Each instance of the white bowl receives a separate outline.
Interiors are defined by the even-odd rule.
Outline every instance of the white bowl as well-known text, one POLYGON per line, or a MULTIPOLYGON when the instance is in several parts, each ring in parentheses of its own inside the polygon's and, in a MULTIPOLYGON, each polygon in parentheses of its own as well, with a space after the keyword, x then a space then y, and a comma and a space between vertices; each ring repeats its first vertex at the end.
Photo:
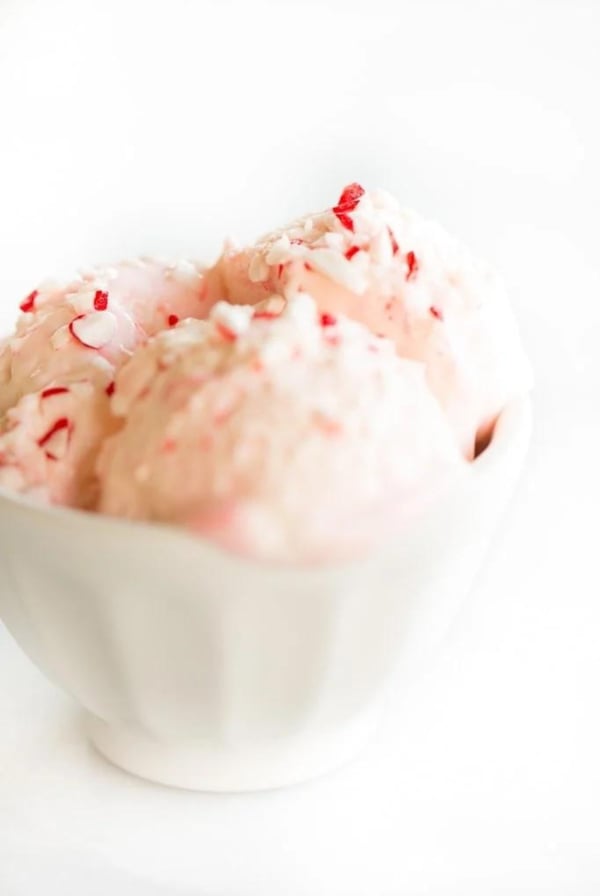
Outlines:
POLYGON ((316 568, 267 565, 231 555, 176 528, 127 522, 75 511, 45 508, 4 492, 0 494, 0 614, 22 647, 47 676, 71 694, 87 710, 90 736, 98 750, 123 769, 168 785, 213 791, 246 790, 283 786, 323 773, 358 753, 377 722, 390 670, 398 661, 408 668, 425 660, 440 639, 473 581, 499 516, 513 490, 530 439, 529 399, 519 399, 504 409, 489 446, 472 465, 470 475, 392 543, 361 561, 316 568))

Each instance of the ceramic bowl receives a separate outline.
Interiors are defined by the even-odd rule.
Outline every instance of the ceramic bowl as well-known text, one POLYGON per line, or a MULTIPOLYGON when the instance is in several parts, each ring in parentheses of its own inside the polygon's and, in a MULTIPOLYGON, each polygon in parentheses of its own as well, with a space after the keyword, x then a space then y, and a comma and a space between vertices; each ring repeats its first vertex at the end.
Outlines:
POLYGON ((402 533, 365 558, 340 564, 309 568, 269 565, 234 556, 173 527, 128 522, 76 511, 43 507, 5 492, 0 493, 0 614, 20 645, 50 679, 73 696, 86 712, 89 735, 98 750, 113 762, 137 775, 173 786, 214 791, 249 790, 287 785, 325 772, 354 756, 367 741, 377 723, 391 670, 400 663, 407 671, 428 659, 472 584, 500 515, 513 491, 529 441, 530 411, 528 399, 518 399, 505 408, 498 421, 490 444, 472 464, 468 475, 402 533))

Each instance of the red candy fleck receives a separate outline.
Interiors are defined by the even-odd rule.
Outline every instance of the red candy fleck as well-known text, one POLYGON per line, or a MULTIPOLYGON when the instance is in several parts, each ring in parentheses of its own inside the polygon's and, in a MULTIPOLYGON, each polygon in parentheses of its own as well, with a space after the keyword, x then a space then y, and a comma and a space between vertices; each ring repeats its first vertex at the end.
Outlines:
POLYGON ((354 210, 358 204, 365 191, 363 187, 357 183, 353 183, 344 188, 338 201, 337 205, 333 207, 333 212, 344 227, 352 232, 354 231, 354 222, 348 213, 354 210))
POLYGON ((284 264, 279 264, 277 267, 277 275, 278 279, 281 279, 283 272, 284 268, 284 264))
POLYGON ((253 320, 271 320, 279 316, 279 315, 273 312, 264 310, 266 311, 255 311, 253 314, 253 320))
POLYGON ((443 312, 436 306, 432 305, 429 309, 431 315, 438 320, 443 321, 444 319, 443 312))
POLYGON ((360 250, 360 246, 353 245, 344 253, 347 260, 351 260, 360 250))
POLYGON ((40 397, 44 399, 61 394, 67 393, 71 390, 65 387, 51 387, 42 391, 40 397))
POLYGON ((37 442, 38 446, 43 447, 52 437, 55 433, 63 429, 68 428, 69 422, 67 418, 59 418, 53 425, 37 442))
POLYGON ((306 271, 311 272, 313 271, 313 269, 311 265, 307 262, 304 262, 304 267, 306 271))
POLYGON ((115 382, 111 381, 107 386, 105 390, 107 396, 110 397, 114 394, 115 390, 115 382))
POLYGON ((335 316, 329 313, 323 312, 320 316, 320 323, 322 327, 326 327, 336 325, 337 321, 335 316))
POLYGON ((105 311, 108 306, 108 292, 100 290, 97 290, 94 297, 93 304, 95 311, 105 311))
POLYGON ((237 338, 236 333, 221 323, 217 321, 216 327, 217 331, 223 340, 230 342, 235 342, 237 338))
POLYGON ((393 255, 397 254, 399 250, 399 245, 390 227, 388 227, 388 231, 391 243, 393 255))
POLYGON ((68 328, 71 335, 79 344, 87 348, 98 350, 106 344, 107 340, 103 339, 98 342, 88 342, 84 336, 90 337, 86 333, 85 325, 81 326, 79 322, 85 320, 95 312, 93 312, 89 315, 85 314, 81 314, 77 316, 69 323, 68 328))
POLYGON ((408 251, 406 257, 406 262, 408 267, 408 271, 406 276, 406 280, 409 280, 415 276, 418 271, 419 267, 418 261, 413 251, 408 251))
MULTIPOLYGON (((59 418, 53 425, 37 442, 38 446, 42 448, 50 442, 56 434, 66 429, 69 430, 70 424, 68 418, 59 418)), ((47 458, 51 460, 58 460, 58 457, 50 451, 46 449, 45 453, 47 458)))
POLYGON ((168 318, 168 323, 169 327, 173 327, 177 325, 179 322, 179 317, 174 314, 170 314, 168 318))
POLYGON ((335 208, 344 211, 351 211, 355 209, 365 192, 364 188, 359 184, 354 182, 344 188, 342 192, 335 208))
POLYGON ((333 209, 336 216, 342 225, 347 229, 352 232, 354 232, 354 223, 351 217, 347 213, 336 208, 333 209))
POLYGON ((33 312, 35 307, 35 300, 38 295, 38 290, 34 290, 22 301, 19 307, 22 312, 27 313, 33 312))

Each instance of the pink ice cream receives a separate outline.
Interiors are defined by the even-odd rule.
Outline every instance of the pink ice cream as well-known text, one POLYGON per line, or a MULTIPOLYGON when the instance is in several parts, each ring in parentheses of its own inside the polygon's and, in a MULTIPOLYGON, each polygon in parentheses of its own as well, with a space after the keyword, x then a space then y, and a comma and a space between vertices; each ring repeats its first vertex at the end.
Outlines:
POLYGON ((425 363, 428 384, 447 416, 466 458, 473 458, 477 439, 485 441, 501 408, 513 397, 529 389, 531 375, 507 297, 493 272, 473 257, 441 228, 408 210, 401 210, 394 199, 381 191, 367 193, 356 183, 345 189, 335 207, 303 218, 262 238, 252 247, 240 250, 229 246, 207 277, 210 292, 235 302, 254 304, 274 292, 288 297, 302 290, 313 295, 322 311, 345 314, 393 340, 400 356, 425 363))
POLYGON ((0 439, 0 485, 52 504, 60 504, 83 508, 94 508, 97 502, 98 488, 95 467, 99 445, 106 436, 116 429, 116 421, 110 412, 109 401, 105 392, 89 381, 79 381, 64 387, 51 387, 26 395, 7 413, 0 439))
POLYGON ((468 475, 469 463, 491 433, 498 414, 512 398, 529 390, 531 375, 507 298, 494 274, 439 227, 402 208, 389 195, 350 184, 333 208, 305 217, 243 249, 228 246, 212 269, 187 261, 168 264, 147 258, 91 270, 64 285, 43 284, 23 300, 15 334, 0 343, 0 485, 45 501, 127 517, 182 525, 233 550, 264 558, 301 561, 339 557, 363 550, 404 526, 456 476, 468 475))
POLYGON ((109 268, 95 269, 62 286, 50 284, 37 288, 21 304, 22 313, 13 336, 0 345, 0 485, 44 498, 50 502, 82 507, 93 507, 97 494, 95 459, 101 441, 114 427, 109 401, 118 369, 150 336, 179 322, 180 318, 204 313, 207 303, 202 272, 194 263, 183 261, 168 265, 148 259, 138 259, 109 268))
POLYGON ((281 316, 221 302, 214 307, 207 321, 187 321, 155 338, 123 367, 116 380, 112 409, 124 422, 121 430, 106 441, 100 457, 101 511, 125 517, 182 524, 233 549, 264 558, 310 560, 341 556, 373 543, 453 477, 466 468, 447 421, 425 382, 423 365, 397 357, 392 343, 344 317, 319 313, 311 297, 300 294, 291 298, 281 316))

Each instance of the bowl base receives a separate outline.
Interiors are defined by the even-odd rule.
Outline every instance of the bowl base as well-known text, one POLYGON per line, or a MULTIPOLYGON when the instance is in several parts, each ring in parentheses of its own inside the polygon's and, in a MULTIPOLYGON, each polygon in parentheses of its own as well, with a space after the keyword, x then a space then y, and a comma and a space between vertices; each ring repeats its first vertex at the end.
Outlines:
POLYGON ((366 745, 374 732, 381 713, 378 705, 332 730, 321 729, 316 733, 302 732, 253 747, 227 747, 208 740, 169 742, 155 740, 141 732, 110 724, 88 713, 86 727, 91 742, 102 756, 118 767, 139 777, 171 787, 208 792, 239 792, 279 788, 302 782, 334 770, 357 756, 366 745))

